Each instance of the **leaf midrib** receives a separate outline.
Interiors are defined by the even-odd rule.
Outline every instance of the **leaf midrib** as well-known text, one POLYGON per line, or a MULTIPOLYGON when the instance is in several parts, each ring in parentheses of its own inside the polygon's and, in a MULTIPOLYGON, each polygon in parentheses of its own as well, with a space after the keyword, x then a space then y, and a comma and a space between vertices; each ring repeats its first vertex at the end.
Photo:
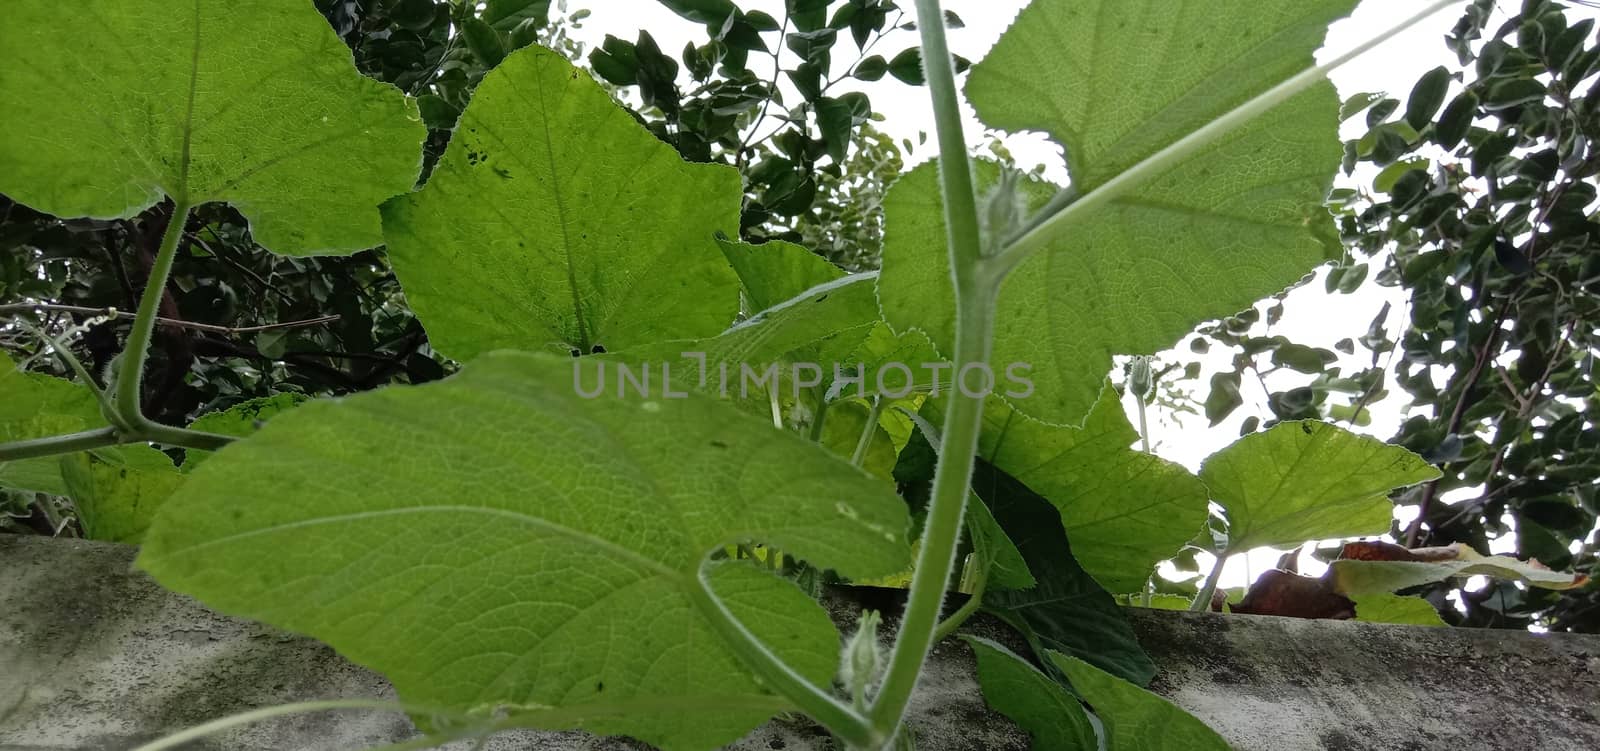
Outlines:
POLYGON ((481 513, 507 517, 522 523, 548 530, 562 536, 598 547, 637 564, 660 575, 680 582, 689 578, 691 574, 673 568, 610 540, 535 516, 502 508, 455 505, 425 505, 320 517, 283 524, 276 524, 207 540, 201 543, 184 548, 168 550, 162 555, 174 557, 184 556, 213 546, 222 545, 249 538, 326 524, 336 524, 369 520, 374 518, 415 513, 481 513))

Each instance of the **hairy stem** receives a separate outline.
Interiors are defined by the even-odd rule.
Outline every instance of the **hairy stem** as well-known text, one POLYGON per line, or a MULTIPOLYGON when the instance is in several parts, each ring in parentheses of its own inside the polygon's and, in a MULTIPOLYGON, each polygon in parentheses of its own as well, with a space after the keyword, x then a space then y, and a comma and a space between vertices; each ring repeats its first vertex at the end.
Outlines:
POLYGON ((0 445, 0 462, 5 462, 70 453, 115 445, 122 442, 115 428, 109 426, 92 430, 70 434, 5 443, 0 445))
POLYGON ((887 670, 872 707, 873 728, 884 740, 894 737, 935 636, 943 599, 954 565, 981 427, 983 396, 961 389, 961 376, 966 365, 987 363, 992 345, 994 298, 1000 277, 981 274, 981 244, 975 190, 962 124, 953 66, 944 31, 943 15, 939 0, 918 0, 916 5, 926 79, 933 101, 940 152, 939 168, 949 255, 955 283, 957 326, 952 360, 954 384, 949 400, 927 518, 907 603, 887 670))
POLYGON ((141 407, 142 377, 161 299, 169 276, 191 207, 187 200, 175 199, 175 203, 156 258, 152 265, 122 357, 122 364, 117 379, 115 400, 118 416, 126 428, 142 427, 148 422, 143 415, 141 407))
POLYGON ((263 721, 278 717, 334 710, 357 709, 393 712, 405 712, 408 708, 396 702, 370 699, 339 699, 304 702, 263 707, 217 719, 158 739, 137 747, 134 751, 163 751, 180 747, 197 740, 238 727, 263 721))
POLYGON ((939 623, 934 635, 934 643, 938 643, 956 631, 972 615, 980 609, 989 577, 990 565, 988 560, 980 561, 978 578, 974 583, 968 600, 956 611, 939 623))
POLYGON ((879 418, 886 398, 880 395, 874 397, 866 419, 865 424, 851 457, 851 463, 857 467, 862 467, 872 440, 876 433, 879 418))
POLYGON ((760 677, 766 685, 794 703, 810 717, 853 746, 868 747, 873 745, 873 729, 866 719, 849 706, 797 672, 774 653, 732 613, 713 591, 703 566, 694 586, 688 587, 687 594, 699 613, 707 619, 722 639, 746 665, 760 677))
POLYGON ((1213 598, 1223 572, 1227 557, 1226 553, 1218 552, 1216 556, 1216 561, 1194 600, 1191 604, 1189 610, 1193 612, 1203 612, 1209 610, 1213 598))

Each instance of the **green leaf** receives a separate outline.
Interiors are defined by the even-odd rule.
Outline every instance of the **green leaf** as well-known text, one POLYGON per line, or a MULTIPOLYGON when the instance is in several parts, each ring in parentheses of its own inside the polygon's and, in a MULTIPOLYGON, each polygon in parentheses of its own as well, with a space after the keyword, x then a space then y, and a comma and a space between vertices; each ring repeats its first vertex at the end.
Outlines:
POLYGON ((881 55, 872 55, 861 60, 852 71, 852 75, 858 79, 871 82, 880 80, 888 70, 888 63, 881 55))
POLYGON ((968 500, 965 525, 973 543, 974 549, 988 561, 988 586, 1000 589, 1025 590, 1037 586, 1037 581, 1029 570, 1025 560, 1013 541, 1007 536, 982 499, 973 493, 968 500))
POLYGON ((1360 92, 1349 97, 1340 105, 1339 120, 1343 122, 1363 112, 1386 97, 1382 92, 1360 92))
POLYGON ((61 475, 72 498, 86 536, 91 539, 135 544, 139 543, 162 505, 183 483, 184 477, 164 454, 148 446, 121 446, 121 457, 134 456, 138 466, 109 461, 88 452, 59 458, 61 475))
MULTIPOLYGON (((1329 350, 1291 343, 1283 343, 1273 349, 1272 362, 1277 366, 1290 368, 1303 373, 1314 374, 1322 373, 1323 369, 1337 360, 1337 356, 1329 350)), ((1346 269, 1346 276, 1351 269, 1346 269)))
MULTIPOLYGON (((789 704, 761 689, 685 595, 709 553, 735 543, 762 543, 850 578, 868 578, 903 571, 909 560, 907 508, 885 484, 801 438, 702 398, 585 399, 575 394, 571 358, 501 351, 476 360, 445 381, 304 404, 206 462, 169 501, 147 537, 139 563, 165 585, 220 609, 314 636, 359 663, 385 672, 405 700, 424 706, 486 715, 501 707, 570 707, 592 733, 629 735, 665 748, 708 748, 730 742, 789 704)), ((714 568, 713 584, 737 616, 803 675, 826 684, 837 664, 838 638, 821 609, 787 582, 735 563, 714 568)))
MULTIPOLYGON (((660 378, 664 366, 675 391, 687 388, 731 398, 762 414, 769 411, 769 391, 775 390, 782 400, 794 401, 809 393, 827 394, 835 385, 834 363, 845 369, 866 358, 857 356, 873 342, 875 333, 884 326, 877 318, 873 292, 874 274, 859 274, 824 283, 758 313, 717 336, 704 339, 671 341, 633 348, 598 359, 597 363, 632 363, 653 369, 660 378)), ((584 374, 581 382, 586 394, 601 389, 613 394, 624 384, 621 370, 602 367, 592 375, 584 374)), ((849 384, 847 397, 871 393, 877 384, 863 380, 859 386, 849 384)))
POLYGON ((1459 95, 1447 106, 1436 127, 1433 136, 1436 143, 1446 150, 1454 149, 1463 140, 1477 115, 1479 100, 1476 93, 1469 90, 1459 95))
POLYGON ((1236 371, 1214 373, 1210 380, 1210 389, 1204 405, 1205 414, 1211 426, 1216 426, 1243 403, 1243 398, 1239 389, 1241 384, 1241 374, 1236 371))
MULTIPOLYGON (((91 429, 106 424, 93 393, 82 385, 47 375, 19 370, 9 356, 0 351, 0 443, 47 437, 91 429)), ((69 491, 61 475, 58 457, 41 457, 0 463, 0 487, 57 495, 68 495, 69 491)))
MULTIPOLYGON (((269 420, 309 400, 305 395, 294 393, 280 393, 272 396, 249 400, 235 405, 225 410, 202 415, 189 426, 191 430, 238 437, 244 437, 253 433, 269 420)), ((184 474, 193 470, 214 453, 195 449, 188 449, 181 470, 184 474)))
POLYGON ((194 204, 227 200, 249 219, 255 241, 274 252, 297 255, 356 251, 382 243, 377 204, 411 188, 418 175, 425 129, 414 104, 393 87, 362 76, 353 65, 350 51, 310 3, 140 0, 83 0, 67 10, 54 0, 14 0, 0 29, 0 100, 8 104, 0 124, 0 192, 34 208, 62 217, 124 218, 134 216, 168 195, 194 204))
POLYGON ((740 279, 751 308, 757 311, 765 310, 804 293, 811 288, 846 276, 846 272, 804 247, 783 241, 771 241, 758 246, 719 238, 718 243, 725 257, 740 279))
POLYGON ((1157 563, 1172 556, 1202 528, 1209 511, 1206 486, 1181 466, 1129 448, 1139 438, 1123 411, 1116 390, 1108 386, 1082 429, 1053 427, 1027 418, 994 399, 986 407, 978 455, 1050 502, 1060 513, 1061 521, 1077 562, 1104 587, 1113 591, 1134 591, 1142 587, 1157 563))
POLYGON ((1079 696, 1092 707, 1104 728, 1107 751, 1229 751, 1230 747, 1216 732, 1189 713, 1161 697, 1079 659, 1053 651, 1045 653, 1048 660, 1067 675, 1079 696))
POLYGON ((1386 496, 1390 490, 1437 478, 1440 472, 1411 451, 1320 422, 1307 420, 1282 422, 1266 431, 1248 435, 1207 458, 1199 475, 1214 499, 1226 509, 1229 523, 1228 554, 1263 546, 1293 546, 1309 540, 1382 534, 1389 529, 1394 508, 1386 496))
POLYGON ((510 33, 527 21, 533 21, 542 26, 548 23, 551 0, 488 0, 481 19, 497 30, 510 33))
POLYGON ((1117 602, 1078 565, 1062 525, 1060 513, 1049 502, 981 458, 974 468, 973 488, 1022 555, 1038 585, 1025 591, 989 590, 984 593, 983 609, 1009 623, 1023 634, 1037 654, 1046 647, 1078 656, 1141 685, 1153 678, 1157 668, 1140 646, 1117 602))
POLYGON ((1453 78, 1449 70, 1443 66, 1439 66, 1424 74, 1415 84, 1407 101, 1405 116, 1406 123, 1419 132, 1431 122, 1433 117, 1443 104, 1453 78))
POLYGON ((730 16, 739 12, 732 0, 657 0, 663 5, 675 13, 688 20, 710 25, 723 25, 730 16))
POLYGON ((498 65, 505 57, 507 51, 497 31, 485 21, 475 18, 469 18, 463 22, 461 32, 470 51, 485 68, 492 68, 498 65))
POLYGON ((425 190, 396 199, 383 206, 384 229, 391 261, 434 346, 453 359, 467 359, 492 349, 616 350, 648 342, 713 335, 728 326, 737 311, 737 279, 716 246, 715 233, 737 234, 741 189, 737 172, 721 165, 686 164, 675 151, 645 130, 587 75, 550 50, 530 46, 511 55, 483 80, 425 190))
POLYGON ((1426 170, 1431 166, 1431 162, 1425 157, 1415 157, 1395 162, 1383 170, 1374 178, 1373 185, 1374 190, 1383 193, 1390 193, 1399 179, 1411 171, 1420 170, 1426 170))
MULTIPOLYGON (((1035 419, 1056 424, 1080 424, 1094 403, 1113 354, 1149 354, 1165 349, 1203 320, 1227 315, 1291 284, 1338 250, 1332 218, 1323 205, 1342 154, 1337 135, 1338 98, 1325 82, 1288 101, 1151 179, 1143 188, 1082 219, 1010 273, 999 305, 992 365, 1030 363, 1036 374, 1038 393, 1013 405, 1035 419)), ((1328 23, 1348 12, 1355 0, 1281 0, 1236 4, 1168 4, 1039 0, 1028 7, 968 79, 967 94, 986 125, 1011 131, 1043 130, 1065 146, 1075 191, 1086 194, 1135 164, 1311 65, 1328 23)), ((926 329, 942 352, 949 352, 954 305, 934 166, 926 166, 901 179, 887 197, 882 291, 885 315, 897 329, 926 329)))
POLYGON ((963 635, 963 639, 973 650, 977 660, 978 678, 986 703, 1015 722, 1032 736, 1032 748, 1038 751, 1093 751, 1098 748, 1094 729, 1079 700, 1028 662, 1003 646, 987 639, 963 635))
POLYGON ((1479 575, 1521 582, 1534 587, 1555 590, 1566 590, 1583 586, 1589 581, 1586 575, 1553 571, 1534 561, 1522 561, 1503 555, 1483 556, 1464 544, 1458 543, 1448 548, 1426 548, 1409 551, 1416 557, 1411 560, 1378 560, 1340 559, 1332 563, 1326 577, 1338 593, 1353 597, 1388 593, 1452 578, 1479 575), (1430 556, 1435 552, 1448 555, 1444 557, 1430 556))
POLYGON ((1447 625, 1439 615, 1437 610, 1426 600, 1419 597, 1407 597, 1386 593, 1374 593, 1353 598, 1356 605, 1356 620, 1369 622, 1426 626, 1443 626, 1447 625))
POLYGON ((919 47, 910 47, 897 54, 889 61, 887 69, 892 76, 904 83, 915 86, 920 86, 924 84, 925 80, 920 51, 919 47))
MULTIPOLYGON (((849 460, 866 428, 870 410, 866 405, 858 401, 845 401, 830 405, 828 410, 819 443, 841 459, 849 460)), ((891 481, 897 455, 893 441, 879 423, 874 422, 862 466, 868 473, 891 481)))

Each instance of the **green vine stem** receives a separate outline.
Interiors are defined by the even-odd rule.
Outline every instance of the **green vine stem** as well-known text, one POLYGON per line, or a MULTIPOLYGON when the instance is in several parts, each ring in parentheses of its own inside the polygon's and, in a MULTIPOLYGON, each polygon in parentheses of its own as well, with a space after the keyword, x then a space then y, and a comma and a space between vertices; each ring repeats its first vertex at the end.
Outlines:
POLYGON ((1203 612, 1209 610, 1213 598, 1219 584, 1227 558, 1225 553, 1220 551, 1216 553, 1216 560, 1212 569, 1189 607, 1190 612, 1203 612))
POLYGON ((969 599, 958 609, 939 624, 934 634, 934 644, 942 641, 956 631, 969 618, 980 609, 989 578, 991 563, 987 560, 979 559, 978 564, 978 575, 971 589, 969 599))
MULTIPOLYGON (((109 406, 101 411, 113 425, 77 433, 0 444, 0 462, 70 453, 126 443, 148 442, 209 451, 217 450, 234 441, 234 437, 162 425, 144 417, 141 405, 142 374, 162 298, 191 207, 186 201, 175 200, 172 216, 164 232, 161 245, 145 286, 121 360, 109 406)), ((87 373, 67 349, 43 332, 38 333, 73 367, 86 387, 103 400, 104 396, 87 373)))
POLYGON ((0 462, 6 462, 64 454, 112 446, 123 442, 116 428, 108 426, 77 433, 11 442, 0 445, 0 462))
POLYGON ((880 746, 873 726, 858 712, 796 671, 773 652, 732 613, 714 592, 706 575, 706 569, 703 565, 694 586, 688 587, 686 593, 699 613, 707 619, 721 638, 749 668, 756 672, 769 687, 794 703, 814 720, 854 747, 873 748, 880 746))
POLYGON ((916 0, 925 77, 932 96, 940 154, 939 166, 949 254, 956 292, 956 332, 952 363, 955 386, 951 391, 925 529, 915 567, 908 601, 885 676, 872 707, 872 726, 882 740, 894 738, 936 633, 942 603, 955 561, 981 427, 983 396, 961 389, 961 373, 968 364, 987 364, 990 355, 998 275, 991 284, 979 274, 983 262, 974 182, 963 129, 952 60, 944 34, 944 17, 939 0, 916 0))
POLYGON ((115 407, 123 427, 130 430, 145 426, 149 421, 144 417, 141 407, 142 376, 159 306, 192 205, 185 198, 175 198, 171 217, 165 230, 157 256, 151 267, 133 324, 126 343, 116 384, 115 407))
POLYGON ((877 429, 879 420, 886 398, 881 395, 873 396, 864 427, 851 456, 851 463, 858 468, 863 466, 867 453, 877 429))
POLYGON ((235 728, 279 717, 326 711, 354 709, 393 712, 407 712, 407 707, 396 702, 372 699, 339 699, 303 702, 263 707, 224 717, 168 735, 137 747, 134 751, 164 751, 181 747, 191 742, 235 728))

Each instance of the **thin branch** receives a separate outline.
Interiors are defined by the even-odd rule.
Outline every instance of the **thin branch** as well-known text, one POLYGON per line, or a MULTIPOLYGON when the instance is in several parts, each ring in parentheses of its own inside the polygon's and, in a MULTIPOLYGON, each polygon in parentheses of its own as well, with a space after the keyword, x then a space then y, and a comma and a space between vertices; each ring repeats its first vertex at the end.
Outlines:
MULTIPOLYGON (((161 317, 154 318, 158 325, 196 330, 228 335, 235 335, 273 330, 317 326, 340 320, 341 316, 334 314, 312 319, 244 327, 226 327, 161 317)), ((0 314, 6 314, 36 311, 52 311, 132 319, 136 317, 134 313, 108 308, 51 304, 20 303, 0 305, 0 314)))
MULTIPOLYGON (((1477 352, 1474 366, 1469 372, 1449 418, 1445 435, 1452 435, 1459 431, 1468 401, 1479 380, 1486 365, 1492 358, 1490 354, 1498 343, 1502 325, 1513 303, 1509 302, 1502 307, 1493 324, 1484 343, 1477 352)), ((1419 503, 1419 513, 1408 528, 1405 540, 1406 547, 1415 547, 1419 538, 1421 527, 1437 495, 1441 477, 1426 484, 1419 503)))

